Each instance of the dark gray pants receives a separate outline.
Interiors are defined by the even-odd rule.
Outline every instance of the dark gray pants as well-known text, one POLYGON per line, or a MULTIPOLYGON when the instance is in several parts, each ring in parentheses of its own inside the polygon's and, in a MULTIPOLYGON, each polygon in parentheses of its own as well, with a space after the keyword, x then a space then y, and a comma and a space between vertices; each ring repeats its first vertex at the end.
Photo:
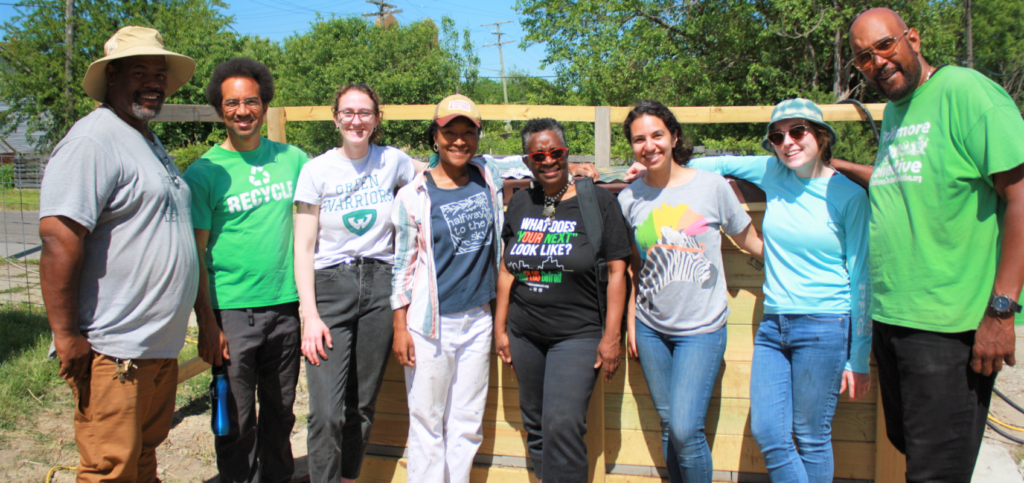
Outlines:
POLYGON ((872 347, 878 366, 879 383, 884 410, 887 436, 894 446, 907 457, 906 483, 940 482, 970 483, 983 439, 996 374, 985 376, 976 373, 970 368, 975 332, 940 333, 898 326, 874 321, 872 347))
POLYGON ((334 349, 326 349, 327 356, 318 367, 306 362, 307 383, 309 391, 310 414, 308 420, 308 461, 312 483, 337 482, 340 478, 355 479, 359 476, 374 417, 376 400, 380 390, 393 339, 393 313, 390 304, 392 265, 373 261, 363 261, 315 271, 315 285, 318 313, 330 331, 334 349))
POLYGON ((214 438, 221 482, 291 482, 294 465, 289 437, 295 421, 293 406, 300 365, 300 327, 297 302, 285 304, 247 309, 231 309, 214 311, 218 322, 228 340, 230 360, 226 364, 230 386, 231 432, 226 436, 214 438), (259 402, 259 413, 257 418, 256 408, 257 398, 259 402))
POLYGON ((523 424, 527 432, 527 446, 537 479, 561 483, 586 483, 588 479, 588 456, 585 442, 587 410, 599 370, 593 368, 600 338, 575 338, 553 341, 518 334, 508 330, 510 349, 518 384, 523 424))

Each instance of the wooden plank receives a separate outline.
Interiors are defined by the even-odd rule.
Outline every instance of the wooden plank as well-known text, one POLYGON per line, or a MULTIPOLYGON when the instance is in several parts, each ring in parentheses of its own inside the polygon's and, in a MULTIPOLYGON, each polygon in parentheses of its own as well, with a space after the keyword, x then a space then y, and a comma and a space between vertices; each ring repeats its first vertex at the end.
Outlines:
POLYGON ((605 405, 604 380, 600 372, 588 408, 586 417, 587 427, 587 432, 584 437, 587 448, 588 458, 588 475, 590 483, 605 483, 605 456, 604 452, 605 444, 605 405))
POLYGON ((154 118, 151 122, 222 122, 216 111, 212 106, 206 105, 164 104, 159 115, 154 118))
POLYGON ((180 384, 193 377, 211 368, 211 366, 205 362, 198 356, 178 365, 178 380, 177 384, 180 384))
POLYGON ((267 137, 269 140, 281 143, 287 143, 286 128, 287 118, 285 109, 281 107, 272 107, 268 109, 266 122, 267 126, 267 137))
POLYGON ((594 125, 594 131, 595 135, 594 142, 595 164, 597 168, 606 168, 611 166, 611 146, 612 142, 610 112, 610 108, 606 106, 596 106, 594 114, 595 118, 594 125))
MULTIPOLYGON (((595 122, 595 106, 513 105, 478 105, 484 120, 524 120, 548 117, 564 122, 595 122)), ((697 124, 720 123, 768 123, 774 106, 683 106, 670 108, 680 123, 697 124)), ((200 105, 165 104, 160 115, 153 121, 160 122, 221 122, 212 106, 200 105)), ((381 105, 385 120, 431 120, 436 105, 381 105)), ((329 121, 333 119, 330 106, 285 106, 285 110, 288 121, 329 121)), ((853 105, 834 105, 820 104, 825 121, 861 121, 866 119, 853 105)), ((632 106, 609 107, 609 121, 614 124, 623 123, 632 106)), ((882 121, 885 104, 865 104, 876 121, 882 121)))
MULTIPOLYGON (((616 464, 646 466, 665 466, 661 446, 661 433, 652 431, 610 430, 607 433, 606 452, 609 464, 616 464)), ((727 435, 708 435, 707 439, 712 452, 713 468, 720 471, 736 471, 750 473, 766 473, 763 455, 753 438, 749 436, 727 435)), ((835 478, 872 479, 874 474, 875 450, 873 443, 855 442, 833 442, 835 478)))
MULTIPOLYGON (((875 483, 906 483, 906 457, 896 449, 889 440, 886 434, 884 411, 880 391, 877 396, 876 429, 876 463, 874 477, 875 483)), ((877 381, 872 380, 872 391, 877 387, 877 381)))
POLYGON ((751 255, 738 250, 722 250, 722 257, 725 274, 726 283, 729 289, 746 288, 761 288, 765 280, 764 264, 762 260, 751 255))
MULTIPOLYGON (((406 458, 399 458, 369 455, 365 457, 362 472, 359 479, 360 483, 406 483, 408 478, 407 473, 408 462, 406 458)), ((474 465, 471 470, 469 483, 539 483, 528 469, 506 466, 496 466, 486 467, 474 465)), ((619 483, 625 480, 615 480, 619 483)))
MULTIPOLYGON (((660 430, 660 419, 649 395, 629 394, 606 394, 606 429, 611 430, 643 430, 656 432, 660 430)), ((839 403, 833 420, 832 441, 871 442, 875 441, 875 405, 845 402, 839 403)), ((746 399, 715 397, 709 402, 705 433, 710 434, 751 435, 750 426, 750 401, 746 399)))

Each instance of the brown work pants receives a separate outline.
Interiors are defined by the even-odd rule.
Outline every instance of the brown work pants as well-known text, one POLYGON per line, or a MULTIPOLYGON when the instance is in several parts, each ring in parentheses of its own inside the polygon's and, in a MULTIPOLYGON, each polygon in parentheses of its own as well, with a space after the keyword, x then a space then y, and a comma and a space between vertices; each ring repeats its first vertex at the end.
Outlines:
POLYGON ((109 482, 128 482, 151 483, 157 481, 156 447, 167 437, 172 423, 177 385, 178 365, 176 359, 135 359, 122 383, 118 375, 116 359, 94 353, 89 380, 68 380, 74 394, 76 405, 74 424, 76 441, 80 456, 77 479, 78 483, 109 482))

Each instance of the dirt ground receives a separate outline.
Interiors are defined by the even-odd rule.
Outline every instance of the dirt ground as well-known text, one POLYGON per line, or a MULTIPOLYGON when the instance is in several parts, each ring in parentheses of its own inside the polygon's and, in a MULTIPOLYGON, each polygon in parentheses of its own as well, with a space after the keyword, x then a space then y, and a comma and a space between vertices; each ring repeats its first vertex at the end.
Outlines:
MULTIPOLYGON (((50 468, 57 465, 76 466, 78 458, 74 440, 71 409, 52 409, 41 411, 18 431, 0 434, 0 482, 43 482, 50 468)), ((159 472, 163 482, 218 482, 208 410, 199 413, 186 408, 177 410, 170 436, 158 449, 159 472)), ((1017 367, 1006 367, 997 379, 997 388, 1020 405, 1024 405, 1024 326, 1017 326, 1017 367)), ((295 411, 298 419, 292 434, 293 447, 300 453, 305 454, 305 416, 308 412, 308 394, 305 387, 305 375, 300 374, 295 411)), ((1024 428, 1024 415, 994 395, 990 414, 1008 424, 1024 428)), ((985 436, 986 442, 1002 445, 1020 462, 1024 455, 1024 446, 1011 442, 988 428, 985 436)), ((55 472, 51 481, 55 483, 74 483, 74 471, 61 469, 55 472)), ((297 462, 296 481, 307 481, 304 458, 297 462)), ((1009 432, 1024 438, 1024 433, 1009 432)), ((67 396, 70 399, 70 389, 66 388, 67 396)), ((1024 467, 1018 467, 1024 475, 1024 467)))
MULTIPOLYGON (((1024 407, 1024 325, 1015 326, 1016 332, 1016 357, 1017 363, 1015 367, 1005 367, 998 376, 996 384, 997 389, 1012 400, 1019 406, 1024 407)), ((1007 424, 1018 427, 1024 428, 1024 413, 1019 412, 993 393, 990 415, 1007 424)), ((1024 457, 1024 446, 1010 441, 997 433, 990 428, 986 428, 985 439, 986 443, 995 443, 1006 448, 1017 460, 1019 472, 1024 476, 1024 466, 1020 465, 1024 457)), ((1024 439, 1024 432, 1018 432, 1003 428, 1004 431, 1020 439, 1024 439)))

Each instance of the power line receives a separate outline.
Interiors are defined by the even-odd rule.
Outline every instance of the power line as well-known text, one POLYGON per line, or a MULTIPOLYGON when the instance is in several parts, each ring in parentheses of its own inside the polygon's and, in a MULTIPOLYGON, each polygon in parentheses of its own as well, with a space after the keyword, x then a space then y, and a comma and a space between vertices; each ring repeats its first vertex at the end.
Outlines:
POLYGON ((493 34, 497 36, 497 41, 494 43, 484 45, 484 47, 497 46, 499 50, 499 55, 501 70, 502 83, 503 87, 504 103, 508 104, 507 85, 505 78, 505 72, 502 47, 503 44, 511 43, 514 41, 508 41, 502 42, 501 38, 503 34, 500 30, 500 25, 509 23, 513 23, 510 21, 505 21, 503 22, 497 22, 490 24, 481 25, 480 27, 495 26, 496 30, 493 34))
POLYGON ((385 26, 385 17, 404 12, 401 10, 395 10, 397 7, 381 0, 365 0, 368 4, 377 5, 379 9, 377 13, 373 13, 363 14, 364 17, 377 17, 375 24, 379 26, 385 26))

